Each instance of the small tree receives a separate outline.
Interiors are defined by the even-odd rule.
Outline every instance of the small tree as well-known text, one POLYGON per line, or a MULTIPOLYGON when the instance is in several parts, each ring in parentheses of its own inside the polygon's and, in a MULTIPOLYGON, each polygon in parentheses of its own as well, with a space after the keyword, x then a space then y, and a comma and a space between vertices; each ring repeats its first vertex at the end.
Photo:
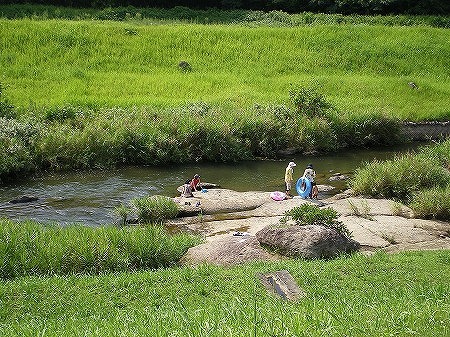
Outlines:
POLYGON ((325 110, 331 108, 331 104, 327 102, 323 94, 319 93, 317 89, 318 84, 315 84, 307 87, 303 86, 297 87, 291 86, 289 93, 290 99, 295 108, 298 113, 303 114, 311 118, 316 117, 320 117, 324 115, 325 110))

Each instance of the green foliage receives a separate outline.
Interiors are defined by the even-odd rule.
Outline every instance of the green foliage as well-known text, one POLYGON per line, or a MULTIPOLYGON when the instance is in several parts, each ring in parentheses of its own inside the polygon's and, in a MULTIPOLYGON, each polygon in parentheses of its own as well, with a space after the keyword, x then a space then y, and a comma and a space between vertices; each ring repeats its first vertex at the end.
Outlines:
POLYGON ((0 83, 0 118, 15 118, 16 116, 14 108, 9 102, 7 98, 4 97, 3 90, 3 86, 1 82, 0 83))
POLYGON ((401 141, 401 124, 397 118, 381 113, 369 112, 365 112, 358 114, 350 114, 335 110, 327 112, 326 116, 335 132, 337 137, 336 142, 337 147, 345 148, 346 147, 363 147, 386 146, 397 144, 401 141))
POLYGON ((140 198, 135 198, 131 200, 131 204, 134 209, 137 213, 138 219, 141 223, 148 223, 152 224, 161 223, 168 219, 174 218, 178 215, 179 209, 178 205, 170 198, 163 196, 155 195, 157 196, 151 196, 140 198))
MULTIPOLYGON (((414 193, 438 186, 443 187, 449 183, 450 179, 450 173, 446 168, 441 165, 441 161, 436 158, 436 154, 440 153, 439 149, 425 148, 418 153, 411 153, 399 156, 392 160, 381 162, 376 160, 358 169, 350 183, 351 188, 358 194, 361 194, 384 198, 396 198, 404 201, 408 201, 414 193)), ((443 149, 448 149, 450 141, 449 139, 436 147, 443 149)))
POLYGON ((450 315, 448 271, 450 260, 450 250, 391 253, 378 252, 369 257, 358 254, 331 260, 304 261, 286 258, 281 261, 245 264, 227 268, 209 265, 194 267, 163 269, 142 272, 109 274, 98 276, 84 276, 24 277, 0 283, 2 306, 0 312, 0 334, 5 337, 36 336, 44 334, 49 337, 76 335, 89 336, 209 336, 213 337, 226 336, 241 337, 258 336, 323 336, 336 337, 349 335, 357 337, 402 336, 415 335, 423 337, 448 336, 450 315), (255 275, 270 273, 276 270, 287 270, 307 296, 296 302, 283 301, 267 291, 255 275))
POLYGON ((124 205, 120 205, 116 207, 115 206, 114 213, 117 214, 121 219, 121 225, 124 226, 126 225, 127 218, 129 214, 130 214, 132 210, 128 207, 124 205))
POLYGON ((398 156, 392 160, 382 162, 374 161, 358 169, 350 183, 350 187, 357 193, 376 197, 397 199, 405 202, 409 202, 416 215, 423 218, 429 218, 450 219, 448 202, 450 178, 449 164, 450 160, 450 139, 438 144, 422 148, 419 152, 398 156))
POLYGON ((138 227, 134 228, 126 227, 120 228, 111 226, 96 228, 73 225, 62 227, 49 225, 45 226, 34 222, 15 222, 0 218, 0 277, 4 279, 27 275, 74 274, 96 274, 108 272, 127 271, 142 269, 151 269, 175 265, 188 248, 199 243, 200 239, 191 235, 179 234, 170 237, 162 227, 148 226, 144 228, 138 227))
POLYGON ((290 220, 294 221, 296 225, 304 226, 307 225, 318 225, 327 227, 335 230, 346 237, 351 238, 352 234, 348 229, 342 222, 337 220, 340 215, 334 209, 330 208, 320 208, 316 205, 305 203, 300 206, 292 208, 291 210, 285 212, 284 216, 280 219, 280 223, 285 224, 290 220))
POLYGON ((450 10, 448 4, 443 0, 422 0, 405 2, 401 0, 384 1, 380 0, 362 1, 346 0, 312 1, 272 0, 255 0, 251 2, 238 0, 224 0, 220 1, 208 0, 197 1, 194 8, 185 7, 187 1, 153 1, 89 0, 81 0, 77 1, 59 0, 55 1, 43 0, 26 1, 20 0, 4 0, 8 3, 36 3, 49 5, 17 5, 1 6, 3 15, 9 18, 17 18, 30 17, 40 19, 63 18, 68 19, 127 20, 143 20, 147 19, 162 20, 178 20, 203 23, 228 23, 245 22, 269 25, 286 26, 303 24, 348 23, 373 23, 395 25, 425 24, 442 25, 449 24, 446 15, 450 10), (431 17, 424 16, 416 18, 419 14, 437 14, 443 16, 431 17), (343 13, 329 15, 312 13, 343 13), (364 15, 373 15, 368 20, 364 15), (391 15, 401 13, 410 15, 391 15), (254 10, 245 10, 250 7, 254 10), (57 7, 51 5, 67 6, 57 7), (140 5, 135 7, 128 5, 140 5))
POLYGON ((0 182, 8 177, 34 170, 36 165, 35 156, 35 144, 40 134, 41 129, 39 125, 33 124, 30 122, 22 123, 16 120, 3 117, 0 117, 0 182))
POLYGON ((415 216, 428 219, 431 218, 445 220, 450 220, 450 184, 445 187, 437 187, 417 192, 413 194, 412 200, 410 204, 411 209, 414 211, 415 216))
POLYGON ((317 85, 311 85, 309 86, 303 86, 297 87, 291 86, 289 93, 290 99, 298 114, 303 114, 310 118, 321 117, 326 113, 324 112, 332 107, 326 100, 323 94, 318 91, 317 85))

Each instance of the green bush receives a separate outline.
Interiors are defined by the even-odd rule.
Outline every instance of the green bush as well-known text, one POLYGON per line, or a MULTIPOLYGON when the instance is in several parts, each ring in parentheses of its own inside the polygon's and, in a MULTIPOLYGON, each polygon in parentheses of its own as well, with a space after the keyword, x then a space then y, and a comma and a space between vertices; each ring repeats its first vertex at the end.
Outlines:
POLYGON ((411 203, 409 205, 414 212, 415 216, 422 218, 432 218, 444 220, 450 220, 450 185, 444 187, 437 187, 422 191, 414 193, 411 203))
POLYGON ((157 196, 151 196, 140 198, 135 198, 131 200, 131 204, 134 209, 137 213, 138 219, 141 223, 151 223, 149 224, 161 223, 165 220, 175 218, 179 212, 179 208, 177 204, 170 198, 163 196, 155 195, 157 196))
POLYGON ((290 98, 291 102, 299 114, 303 114, 311 118, 316 117, 320 117, 324 115, 326 110, 330 109, 332 107, 330 103, 327 102, 324 95, 318 91, 317 85, 313 85, 307 86, 301 86, 297 87, 291 86, 289 93, 290 98))
POLYGON ((352 233, 348 229, 342 222, 337 220, 339 214, 334 209, 330 208, 320 208, 316 205, 305 203, 298 207, 294 207, 292 210, 286 211, 284 215, 280 220, 281 224, 285 224, 292 219, 295 223, 295 224, 300 226, 309 225, 318 225, 333 229, 337 231, 341 234, 351 239, 352 233))
POLYGON ((21 173, 34 170, 36 165, 35 146, 41 130, 39 125, 30 123, 23 123, 16 120, 3 117, 0 117, 0 182, 8 177, 21 173))
POLYGON ((45 226, 34 222, 15 222, 5 219, 0 219, 0 277, 4 279, 27 275, 71 274, 80 273, 95 274, 107 272, 124 271, 143 269, 150 269, 175 265, 188 248, 199 243, 201 238, 186 234, 168 235, 162 227, 153 226, 139 227, 125 227, 119 228, 111 226, 98 228, 73 225, 62 227, 50 225, 45 226))

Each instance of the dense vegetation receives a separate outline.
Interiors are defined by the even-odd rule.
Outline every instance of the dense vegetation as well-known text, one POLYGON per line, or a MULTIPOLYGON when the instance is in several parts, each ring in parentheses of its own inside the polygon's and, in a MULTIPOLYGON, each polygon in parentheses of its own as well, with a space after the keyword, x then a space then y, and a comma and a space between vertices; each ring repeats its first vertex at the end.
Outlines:
POLYGON ((394 13, 423 14, 450 14, 450 6, 446 0, 376 0, 366 1, 344 0, 235 0, 124 0, 11 0, 2 0, 6 3, 30 3, 77 7, 115 7, 120 6, 159 7, 167 8, 178 7, 186 7, 200 9, 214 8, 221 9, 242 9, 263 10, 267 11, 272 10, 281 10, 291 12, 299 12, 308 11, 326 13, 361 14, 390 14, 394 13))
POLYGON ((348 15, 305 12, 294 14, 290 14, 285 11, 275 10, 268 11, 252 10, 226 10, 208 9, 202 10, 183 7, 178 7, 162 9, 161 8, 123 7, 88 8, 61 7, 49 5, 35 5, 25 4, 23 5, 0 5, 0 17, 11 19, 20 19, 24 18, 41 19, 99 20, 128 21, 140 21, 148 24, 153 23, 179 22, 205 24, 236 24, 248 26, 275 26, 289 27, 309 25, 334 24, 342 25, 347 24, 397 26, 427 26, 445 28, 450 28, 450 16, 418 15, 360 15, 356 14, 348 15))
POLYGON ((450 220, 450 139, 436 145, 423 148, 419 152, 400 155, 394 159, 382 162, 376 161, 367 164, 355 172, 355 176, 350 183, 356 193, 385 198, 392 198, 409 203, 418 217, 432 218, 450 220))
POLYGON ((5 219, 0 219, 0 278, 11 278, 27 275, 39 275, 95 274, 122 271, 132 271, 142 269, 152 269, 172 266, 176 265, 181 257, 190 247, 200 243, 201 238, 185 234, 168 235, 162 227, 154 226, 120 228, 112 226, 95 228, 78 225, 63 227, 55 225, 44 225, 30 221, 20 222, 15 222, 5 219))
POLYGON ((381 253, 368 257, 359 254, 330 261, 319 260, 313 261, 290 260, 274 263, 256 263, 230 268, 223 268, 205 265, 195 268, 184 268, 95 276, 79 276, 42 278, 26 277, 0 282, 0 334, 5 337, 14 336, 193 336, 263 336, 348 336, 357 337, 406 336, 415 335, 423 337, 450 336, 450 284, 447 279, 450 272, 450 251, 427 251, 389 255, 381 253), (287 269, 308 295, 296 303, 287 302, 268 294, 257 278, 257 274, 270 272, 287 269))

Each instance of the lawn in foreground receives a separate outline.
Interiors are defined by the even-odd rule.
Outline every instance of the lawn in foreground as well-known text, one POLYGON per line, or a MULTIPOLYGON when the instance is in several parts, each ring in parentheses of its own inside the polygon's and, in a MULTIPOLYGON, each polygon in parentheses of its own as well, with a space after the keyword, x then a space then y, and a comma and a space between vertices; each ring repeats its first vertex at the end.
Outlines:
POLYGON ((448 279, 450 272, 450 251, 425 251, 390 255, 379 253, 369 257, 357 255, 330 261, 314 261, 288 260, 276 263, 255 263, 237 267, 225 268, 203 265, 196 268, 182 268, 132 273, 108 274, 101 276, 80 276, 43 278, 27 277, 1 282, 0 287, 0 335, 5 336, 120 336, 351 336, 448 336, 450 332, 450 286, 448 279), (297 303, 287 302, 267 294, 255 274, 287 269, 308 295, 297 303))

